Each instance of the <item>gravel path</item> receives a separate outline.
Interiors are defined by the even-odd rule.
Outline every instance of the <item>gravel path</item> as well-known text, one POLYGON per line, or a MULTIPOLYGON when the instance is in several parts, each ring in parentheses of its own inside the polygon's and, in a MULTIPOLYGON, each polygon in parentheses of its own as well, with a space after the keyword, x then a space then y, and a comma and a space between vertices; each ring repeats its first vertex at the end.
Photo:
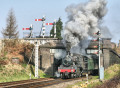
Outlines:
POLYGON ((45 88, 65 88, 69 85, 75 84, 77 82, 83 81, 80 79, 78 80, 76 80, 67 82, 61 83, 54 85, 49 86, 47 87, 42 87, 45 88))

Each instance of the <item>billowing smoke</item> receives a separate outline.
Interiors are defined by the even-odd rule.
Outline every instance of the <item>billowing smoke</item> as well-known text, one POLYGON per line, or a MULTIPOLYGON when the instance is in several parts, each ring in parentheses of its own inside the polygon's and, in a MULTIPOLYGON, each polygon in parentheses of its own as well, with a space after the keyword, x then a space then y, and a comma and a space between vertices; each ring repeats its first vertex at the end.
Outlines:
MULTIPOLYGON (((106 0, 90 0, 89 2, 76 5, 73 4, 69 6, 66 9, 67 14, 68 12, 68 21, 66 23, 63 33, 64 42, 68 41, 69 42, 71 43, 71 52, 74 53, 80 53, 85 54, 85 48, 87 48, 89 43, 88 39, 90 38, 97 37, 93 34, 99 31, 100 30, 104 31, 104 27, 103 30, 101 26, 102 22, 102 19, 105 15, 107 13, 106 2, 107 4, 106 0)), ((105 37, 109 36, 107 34, 107 36, 103 34, 101 35, 105 37)))
POLYGON ((54 53, 55 51, 54 56, 56 59, 61 59, 65 57, 66 55, 66 51, 62 49, 54 49, 54 53))

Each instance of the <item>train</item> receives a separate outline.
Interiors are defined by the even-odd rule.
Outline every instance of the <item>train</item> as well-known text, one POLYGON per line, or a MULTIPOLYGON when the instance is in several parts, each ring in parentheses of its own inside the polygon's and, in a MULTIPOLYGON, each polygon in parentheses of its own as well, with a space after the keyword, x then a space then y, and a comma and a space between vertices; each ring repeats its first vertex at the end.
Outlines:
POLYGON ((58 67, 58 71, 60 75, 60 78, 64 79, 65 78, 73 78, 80 77, 84 74, 82 73, 93 74, 98 74, 98 56, 94 54, 88 55, 73 54, 69 55, 66 55, 66 57, 62 59, 62 64, 58 67))

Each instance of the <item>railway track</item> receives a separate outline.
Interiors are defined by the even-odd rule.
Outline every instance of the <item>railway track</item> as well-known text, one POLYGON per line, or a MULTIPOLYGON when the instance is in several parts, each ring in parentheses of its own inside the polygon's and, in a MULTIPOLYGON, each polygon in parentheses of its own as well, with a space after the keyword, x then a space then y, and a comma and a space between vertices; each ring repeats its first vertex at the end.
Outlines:
POLYGON ((0 83, 0 88, 9 88, 7 87, 11 88, 15 86, 24 85, 34 83, 45 81, 51 80, 55 80, 52 78, 39 78, 41 79, 36 79, 26 80, 18 81, 10 82, 0 83))
POLYGON ((67 79, 60 79, 46 78, 36 79, 30 80, 18 81, 14 82, 0 83, 0 88, 40 88, 53 85, 57 84, 71 81, 76 80, 84 80, 87 78, 83 77, 81 78, 67 79))

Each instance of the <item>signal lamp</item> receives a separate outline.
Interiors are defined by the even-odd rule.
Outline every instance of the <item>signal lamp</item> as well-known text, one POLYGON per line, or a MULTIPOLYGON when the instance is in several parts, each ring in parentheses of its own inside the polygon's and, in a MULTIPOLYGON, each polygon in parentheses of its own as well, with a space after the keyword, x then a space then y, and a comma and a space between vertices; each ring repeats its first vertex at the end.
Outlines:
POLYGON ((93 42, 98 41, 99 41, 99 38, 96 39, 91 41, 95 41, 93 42))
POLYGON ((98 54, 100 52, 94 52, 94 54, 98 54))
POLYGON ((94 48, 98 48, 98 46, 93 46, 94 48))

